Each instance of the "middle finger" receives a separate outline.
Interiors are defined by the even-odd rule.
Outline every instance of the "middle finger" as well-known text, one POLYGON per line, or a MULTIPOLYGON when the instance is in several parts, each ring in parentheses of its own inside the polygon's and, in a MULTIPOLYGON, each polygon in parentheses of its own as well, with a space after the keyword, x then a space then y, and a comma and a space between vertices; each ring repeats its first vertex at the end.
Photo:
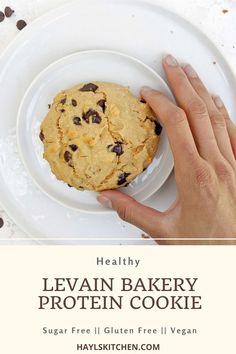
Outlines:
POLYGON ((226 121, 223 115, 217 108, 211 96, 206 88, 195 71, 190 65, 187 65, 183 68, 190 82, 194 89, 204 102, 205 102, 211 122, 216 140, 221 153, 231 164, 235 164, 235 160, 231 144, 229 135, 227 130, 226 121))

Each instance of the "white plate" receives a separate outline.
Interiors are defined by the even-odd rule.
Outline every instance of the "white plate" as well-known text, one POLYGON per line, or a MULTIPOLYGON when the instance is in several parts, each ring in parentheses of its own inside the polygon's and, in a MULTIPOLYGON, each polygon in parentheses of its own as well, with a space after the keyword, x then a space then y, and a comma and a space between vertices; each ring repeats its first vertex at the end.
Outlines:
MULTIPOLYGON (((36 187, 22 164, 17 150, 15 132, 17 111, 22 98, 33 79, 48 65, 64 56, 83 50, 94 49, 107 49, 126 53, 140 59, 164 77, 160 62, 163 55, 170 52, 183 62, 190 62, 196 69, 212 93, 220 95, 224 100, 233 120, 236 121, 236 80, 223 56, 210 41, 201 32, 188 22, 179 16, 157 6, 155 0, 99 0, 99 7, 98 0, 79 0, 50 12, 24 29, 11 44, 0 58, 0 105, 1 109, 0 122, 0 196, 2 204, 9 214, 27 233, 44 239, 66 237, 76 239, 86 238, 89 242, 93 243, 92 237, 98 237, 100 244, 103 237, 110 237, 110 243, 141 243, 141 231, 121 221, 114 213, 94 215, 79 212, 63 207, 49 198, 36 187), (122 237, 123 241, 115 240, 122 237), (128 237, 133 239, 127 241, 128 237)), ((175 197, 175 187, 173 174, 156 194, 148 199, 145 204, 163 210, 168 207, 175 197)))
MULTIPOLYGON (((37 76, 26 92, 19 109, 17 124, 17 130, 19 150, 26 167, 37 185, 49 196, 60 203, 68 207, 86 212, 106 212, 111 211, 102 207, 96 200, 96 193, 86 191, 82 192, 73 188, 69 188, 65 183, 59 182, 51 172, 49 165, 43 158, 43 145, 39 140, 40 125, 48 110, 48 103, 52 101, 56 94, 62 90, 70 88, 82 82, 101 81, 112 82, 126 86, 129 86, 131 91, 134 95, 139 96, 141 86, 144 85, 156 88, 172 98, 171 92, 166 84, 155 71, 136 59, 120 53, 109 51, 96 50, 94 51, 86 51, 77 53, 67 56, 52 64, 37 76)), ((121 188, 123 191, 141 202, 148 198, 161 187, 169 175, 173 167, 173 160, 167 137, 163 128, 161 136, 161 141, 156 155, 152 163, 147 170, 138 177, 126 188, 121 188)))

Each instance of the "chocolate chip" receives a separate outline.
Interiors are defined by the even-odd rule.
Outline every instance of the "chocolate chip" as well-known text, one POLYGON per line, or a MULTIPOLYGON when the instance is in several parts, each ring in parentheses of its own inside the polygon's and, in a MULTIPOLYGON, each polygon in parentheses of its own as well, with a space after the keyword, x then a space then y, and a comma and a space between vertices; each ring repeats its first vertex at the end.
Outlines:
POLYGON ((69 145, 69 146, 73 152, 77 150, 78 148, 78 146, 74 144, 73 144, 69 145))
POLYGON ((89 117, 88 114, 89 110, 87 113, 83 113, 82 117, 85 122, 89 124, 89 119, 90 115, 89 117))
POLYGON ((143 172, 146 171, 147 168, 143 168, 143 172))
POLYGON ((0 22, 3 22, 5 18, 5 14, 1 11, 0 12, 0 22))
POLYGON ((7 18, 11 17, 14 12, 15 11, 10 8, 11 7, 6 6, 8 7, 5 7, 5 15, 7 18))
POLYGON ((99 124, 101 123, 101 118, 97 112, 95 116, 94 114, 92 117, 92 123, 99 124))
POLYGON ((72 159, 72 155, 69 151, 65 151, 64 156, 65 161, 68 162, 72 159))
POLYGON ((82 117, 85 122, 86 120, 86 123, 90 123, 89 122, 90 117, 92 117, 92 123, 100 124, 99 123, 101 122, 101 118, 99 114, 95 110, 92 109, 88 110, 85 114, 84 112, 82 117))
POLYGON ((63 113, 65 112, 65 109, 62 109, 60 110, 62 114, 63 113))
POLYGON ((106 100, 104 99, 102 99, 98 101, 97 104, 98 105, 102 108, 104 114, 106 107, 106 100))
POLYGON ((75 108, 77 105, 77 101, 74 99, 72 99, 72 104, 75 108))
POLYGON ((126 183, 124 186, 124 187, 128 187, 129 185, 129 183, 126 183))
POLYGON ((45 138, 45 137, 43 133, 43 131, 41 131, 39 135, 40 140, 43 142, 45 138))
POLYGON ((146 104, 146 101, 144 99, 140 99, 140 102, 146 104))
POLYGON ((81 118, 77 116, 73 118, 73 123, 76 125, 81 125, 81 118))
POLYGON ((123 149, 122 144, 121 142, 116 142, 112 149, 110 150, 115 153, 116 153, 117 156, 119 156, 123 154, 124 153, 123 149))
POLYGON ((162 131, 162 127, 160 123, 156 121, 154 121, 155 125, 155 131, 156 135, 160 136, 158 135, 160 135, 162 131))
POLYGON ((48 109, 52 108, 51 107, 51 104, 48 104, 48 109))
POLYGON ((2 228, 4 224, 4 220, 0 217, 0 228, 2 228))
POLYGON ((27 23, 23 20, 19 20, 16 25, 19 30, 22 30, 26 25, 27 27, 27 23))
POLYGON ((81 89, 80 87, 80 91, 84 92, 85 91, 90 91, 95 92, 98 88, 98 86, 92 83, 87 83, 89 84, 85 84, 81 89))
POLYGON ((64 98, 59 102, 63 105, 66 103, 66 98, 64 98))
POLYGON ((123 173, 118 176, 118 180, 117 185, 122 185, 127 182, 126 179, 130 174, 131 173, 127 173, 125 172, 123 173))

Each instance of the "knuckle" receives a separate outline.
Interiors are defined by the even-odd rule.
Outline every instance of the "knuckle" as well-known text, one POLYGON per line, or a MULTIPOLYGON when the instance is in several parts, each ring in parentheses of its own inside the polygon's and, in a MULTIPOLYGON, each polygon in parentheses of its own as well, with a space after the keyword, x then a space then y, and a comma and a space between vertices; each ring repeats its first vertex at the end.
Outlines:
POLYGON ((178 185, 181 185, 186 183, 186 178, 189 182, 189 179, 185 177, 189 176, 189 167, 193 170, 198 169, 198 168, 201 164, 201 159, 194 149, 187 144, 181 144, 181 149, 186 152, 185 153, 187 164, 185 162, 183 165, 182 160, 176 160, 174 165, 176 166, 174 168, 175 178, 178 185))
POLYGON ((205 103, 199 98, 195 98, 191 100, 190 100, 187 105, 188 112, 197 116, 201 117, 206 115, 207 113, 207 109, 205 103))
POLYGON ((201 164, 195 168, 195 179, 198 186, 202 188, 203 186, 203 188, 207 186, 208 187, 212 185, 214 180, 212 172, 209 167, 203 164, 201 164))
POLYGON ((183 144, 180 144, 181 148, 181 150, 185 152, 186 160, 187 164, 185 162, 183 165, 182 161, 183 162, 182 160, 175 161, 176 171, 176 173, 180 175, 180 177, 183 177, 184 173, 185 173, 183 169, 184 168, 187 166, 191 166, 191 168, 196 169, 201 163, 201 159, 197 153, 192 147, 187 144, 183 144))
POLYGON ((201 163, 201 159, 199 155, 198 154, 197 150, 191 146, 187 145, 189 144, 183 144, 182 147, 187 155, 188 161, 191 165, 191 166, 198 167, 201 163))
POLYGON ((226 122, 224 117, 221 113, 215 112, 211 114, 210 117, 212 124, 213 125, 220 127, 226 127, 226 122))
POLYGON ((132 222, 132 208, 129 206, 122 206, 124 205, 121 206, 117 208, 117 212, 120 218, 125 221, 130 222, 132 222))
POLYGON ((171 119, 169 120, 173 123, 171 124, 180 124, 185 121, 186 121, 186 115, 183 109, 182 109, 178 107, 177 107, 171 111, 169 115, 171 119))
POLYGON ((226 161, 219 161, 216 165, 215 167, 216 173, 218 177, 221 181, 226 182, 224 183, 231 182, 234 178, 234 172, 230 164, 226 161))
POLYGON ((202 166, 196 169, 195 172, 195 176, 196 182, 200 195, 207 196, 206 202, 209 206, 210 208, 214 208, 215 205, 217 205, 220 197, 219 186, 217 179, 214 172, 209 166, 203 165, 202 166))
POLYGON ((231 121, 233 125, 233 123, 230 118, 228 114, 224 114, 223 112, 223 116, 227 124, 228 122, 230 125, 231 121))

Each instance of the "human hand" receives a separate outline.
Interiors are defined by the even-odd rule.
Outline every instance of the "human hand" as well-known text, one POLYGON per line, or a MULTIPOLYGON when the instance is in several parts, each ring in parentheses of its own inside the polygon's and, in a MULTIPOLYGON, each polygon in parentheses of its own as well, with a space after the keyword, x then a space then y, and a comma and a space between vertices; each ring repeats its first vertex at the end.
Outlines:
POLYGON ((226 237, 236 237, 236 128, 230 119, 221 99, 210 95, 193 68, 189 65, 181 67, 173 56, 168 55, 163 61, 163 66, 171 88, 175 96, 178 106, 173 103, 161 93, 148 88, 143 88, 141 92, 142 96, 150 105, 165 127, 173 154, 178 195, 174 204, 164 212, 160 212, 140 204, 130 197, 118 191, 112 190, 102 192, 98 198, 100 203, 114 209, 122 219, 140 228, 153 237, 163 237, 168 244, 168 237, 207 237, 211 238, 226 237))

